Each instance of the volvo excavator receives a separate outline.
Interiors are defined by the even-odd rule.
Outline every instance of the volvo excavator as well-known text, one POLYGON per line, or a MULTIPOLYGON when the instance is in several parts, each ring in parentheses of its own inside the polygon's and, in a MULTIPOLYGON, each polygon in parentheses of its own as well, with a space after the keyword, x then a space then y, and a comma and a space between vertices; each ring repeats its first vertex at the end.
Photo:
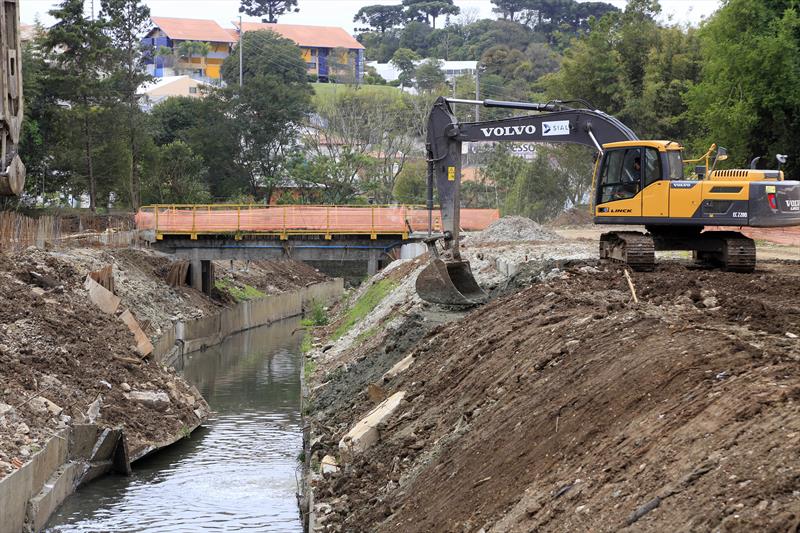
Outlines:
POLYGON ((19 11, 19 0, 0 0, 2 7, 0 11, 0 196, 18 196, 23 192, 25 180, 25 168, 18 154, 18 147, 22 124, 23 100, 22 89, 19 11))
POLYGON ((450 305, 472 305, 484 302, 488 297, 474 279, 468 262, 461 258, 459 240, 459 216, 462 143, 512 141, 530 143, 569 143, 585 145, 596 151, 591 202, 594 224, 645 226, 645 231, 610 231, 600 236, 600 259, 622 262, 637 271, 654 270, 654 252, 658 250, 690 250, 698 261, 736 272, 753 272, 757 255, 754 241, 737 231, 702 231, 708 226, 771 227, 800 225, 800 182, 784 180, 783 171, 750 169, 716 170, 717 163, 727 157, 725 149, 713 147, 700 160, 684 161, 679 142, 662 140, 640 140, 632 130, 616 118, 600 111, 586 108, 573 108, 562 102, 537 103, 465 100, 439 97, 433 106, 427 123, 428 209, 433 209, 433 185, 437 188, 441 208, 442 234, 432 236, 426 241, 431 254, 430 264, 420 273, 416 283, 417 292, 424 301, 450 305), (460 123, 450 107, 453 103, 519 110, 528 114, 497 120, 460 123), (684 175, 685 162, 706 161, 694 168, 690 179, 684 175))

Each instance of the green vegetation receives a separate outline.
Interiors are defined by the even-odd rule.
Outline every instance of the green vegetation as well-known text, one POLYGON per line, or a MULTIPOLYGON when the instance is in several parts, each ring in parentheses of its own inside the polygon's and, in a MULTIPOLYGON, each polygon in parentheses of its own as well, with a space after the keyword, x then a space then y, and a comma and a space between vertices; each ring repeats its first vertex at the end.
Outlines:
MULTIPOLYGON (((327 83, 311 83, 312 87, 317 97, 331 97, 338 93, 353 90, 353 86, 349 84, 327 83)), ((386 94, 400 96, 400 92, 397 88, 385 85, 365 85, 358 88, 359 92, 375 94, 386 94)))
POLYGON ((374 310, 377 306, 397 285, 395 281, 387 279, 383 279, 375 283, 367 289, 363 295, 348 309, 343 321, 334 332, 332 336, 332 340, 336 340, 340 338, 350 330, 354 324, 364 319, 368 314, 374 310))
POLYGON ((308 315, 311 320, 311 324, 315 326, 324 326, 328 324, 328 311, 325 310, 325 306, 321 303, 315 300, 311 302, 311 313, 308 315))
POLYGON ((379 330, 378 326, 374 326, 362 332, 357 336, 356 341, 358 343, 365 341, 373 337, 379 330))
MULTIPOLYGON (((171 97, 144 111, 136 89, 151 79, 143 68, 146 55, 203 57, 208 53, 206 43, 188 42, 180 49, 142 50, 141 38, 152 27, 144 0, 106 0, 95 18, 86 18, 86 0, 59 0, 49 13, 56 24, 22 46, 25 112, 20 151, 27 168, 27 196, 19 202, 57 208, 70 206, 70 198, 88 197, 91 210, 127 208, 158 202, 246 201, 292 203, 414 203, 424 201, 426 172, 423 149, 426 117, 438 94, 474 99, 477 82, 482 98, 536 101, 573 100, 616 116, 643 138, 667 138, 684 143, 689 157, 704 152, 713 141, 726 147, 731 155, 722 167, 744 166, 754 157, 763 155, 762 164, 775 168, 775 153, 789 154, 786 175, 793 179, 800 166, 800 146, 795 141, 800 104, 796 81, 800 75, 800 17, 796 1, 725 0, 714 14, 694 26, 666 21, 657 0, 628 0, 623 11, 608 3, 571 0, 490 0, 499 19, 482 19, 451 0, 406 0, 389 5, 364 3, 353 15, 368 60, 394 63, 402 72, 397 84, 417 89, 416 96, 395 89, 372 70, 359 87, 352 83, 311 83, 302 54, 294 43, 268 31, 248 31, 244 37, 244 87, 239 87, 238 47, 224 63, 221 74, 228 87, 204 86, 203 98, 171 97), (446 80, 436 60, 479 61, 482 68, 479 82, 471 73, 446 80)), ((524 162, 504 147, 468 153, 464 167, 478 167, 477 180, 463 183, 462 207, 491 207, 544 220, 566 207, 588 202, 592 166, 586 150, 541 146, 537 161, 524 162)), ((272 20, 299 7, 297 0, 244 0, 245 10, 272 20)), ((332 80, 352 81, 352 62, 330 62, 332 80)), ((456 116, 463 121, 475 120, 474 106, 456 105, 456 116)), ((483 120, 508 116, 509 110, 486 108, 479 111, 483 120)))
MULTIPOLYGON (((301 353, 306 354, 311 351, 313 342, 313 336, 310 331, 306 331, 302 340, 300 348, 301 349, 301 353)), ((314 363, 310 359, 306 362, 314 363)))
POLYGON ((215 287, 219 290, 227 293, 231 296, 238 302, 253 300, 266 296, 265 293, 252 286, 245 284, 241 287, 234 284, 231 280, 222 278, 215 281, 215 287))

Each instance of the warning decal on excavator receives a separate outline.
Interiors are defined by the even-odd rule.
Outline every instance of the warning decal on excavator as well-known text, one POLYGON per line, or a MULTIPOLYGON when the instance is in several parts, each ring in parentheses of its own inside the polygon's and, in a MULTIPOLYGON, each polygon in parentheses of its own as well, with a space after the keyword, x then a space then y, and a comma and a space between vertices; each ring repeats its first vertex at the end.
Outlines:
POLYGON ((449 166, 448 169, 448 181, 455 181, 456 173, 456 168, 453 166, 449 166))

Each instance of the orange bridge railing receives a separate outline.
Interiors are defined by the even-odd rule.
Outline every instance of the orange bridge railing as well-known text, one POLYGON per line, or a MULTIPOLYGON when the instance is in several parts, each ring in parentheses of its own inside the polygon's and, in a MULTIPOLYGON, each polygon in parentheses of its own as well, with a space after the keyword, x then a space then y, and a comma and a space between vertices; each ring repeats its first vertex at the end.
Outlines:
MULTIPOLYGON (((164 235, 187 235, 196 240, 199 235, 232 234, 238 239, 245 235, 278 235, 283 240, 292 235, 322 235, 329 239, 334 235, 369 235, 374 240, 379 235, 397 235, 407 238, 409 233, 428 231, 428 210, 413 206, 333 206, 299 205, 154 205, 141 208, 136 216, 137 229, 154 231, 157 239, 162 239, 164 235)), ((497 209, 461 209, 460 224, 462 229, 468 231, 482 230, 500 217, 497 209)), ((433 231, 441 231, 441 217, 437 208, 433 213, 433 231)))

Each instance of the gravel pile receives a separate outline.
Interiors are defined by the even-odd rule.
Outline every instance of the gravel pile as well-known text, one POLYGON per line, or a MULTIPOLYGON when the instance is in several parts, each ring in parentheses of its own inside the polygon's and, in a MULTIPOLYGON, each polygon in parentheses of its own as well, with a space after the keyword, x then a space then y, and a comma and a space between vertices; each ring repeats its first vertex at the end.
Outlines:
POLYGON ((494 222, 481 232, 469 236, 468 240, 469 244, 510 242, 531 241, 549 241, 562 239, 557 233, 556 233, 528 218, 519 216, 506 216, 494 222))

